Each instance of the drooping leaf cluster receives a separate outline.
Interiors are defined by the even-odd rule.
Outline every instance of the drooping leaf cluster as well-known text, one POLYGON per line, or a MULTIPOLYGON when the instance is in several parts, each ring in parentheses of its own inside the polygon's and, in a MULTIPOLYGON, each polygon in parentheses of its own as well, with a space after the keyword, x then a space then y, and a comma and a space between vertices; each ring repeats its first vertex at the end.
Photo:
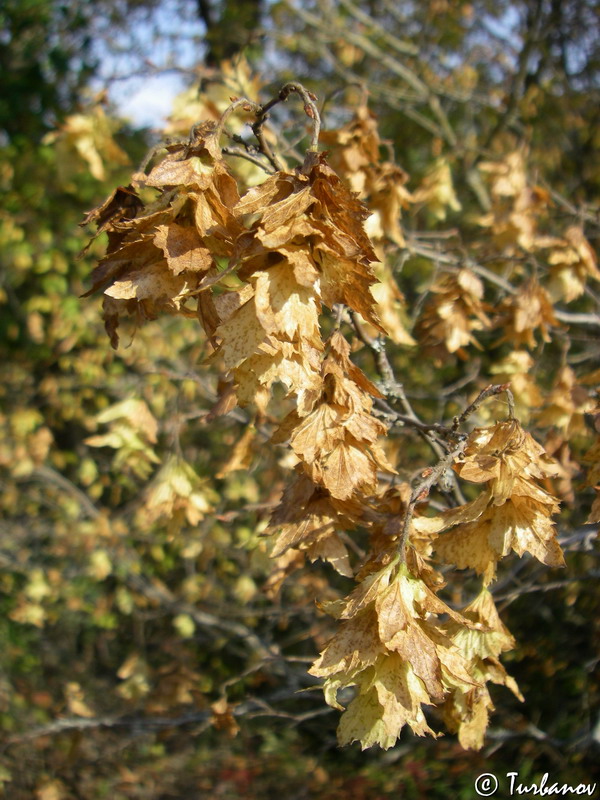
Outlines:
MULTIPOLYGON (((172 140, 130 178, 122 148, 138 163, 140 143, 121 134, 103 95, 90 107, 69 108, 68 91, 54 98, 33 136, 0 141, 2 310, 0 540, 0 725, 9 742, 0 762, 0 780, 15 800, 190 796, 220 788, 246 797, 282 778, 322 797, 422 794, 445 797, 448 780, 471 788, 482 754, 463 752, 490 743, 497 759, 545 770, 568 759, 568 780, 591 763, 598 695, 592 676, 597 599, 594 544, 598 518, 597 210, 594 205, 593 40, 586 38, 578 76, 555 71, 558 34, 534 37, 524 86, 515 81, 518 60, 498 58, 502 4, 434 3, 415 6, 345 1, 339 4, 278 4, 277 42, 291 31, 280 65, 293 79, 304 70, 324 120, 317 151, 304 152, 314 125, 308 92, 306 131, 291 100, 265 120, 255 103, 270 96, 255 67, 236 57, 180 96, 166 130, 172 140), (332 745, 340 710, 339 741, 391 747, 399 734, 411 749, 357 760, 352 747, 336 752, 336 763, 305 757, 332 745), (109 199, 87 217, 102 231, 78 261, 84 242, 75 223, 105 192, 109 199), (217 141, 215 127, 235 96, 252 98, 227 117, 217 141), (102 293, 108 332, 118 350, 111 352, 101 329, 97 295, 102 293), (329 717, 318 692, 297 692, 316 683, 325 689, 329 717)), ((572 55, 575 18, 570 11, 563 42, 572 55)), ((526 48, 520 13, 514 44, 526 48)))
MULTIPOLYGON (((381 192, 378 182, 394 172, 394 165, 380 163, 377 130, 364 107, 346 129, 328 139, 341 145, 338 157, 358 189, 354 194, 312 146, 296 170, 279 169, 260 184, 241 193, 223 159, 219 141, 225 120, 236 107, 253 110, 251 102, 236 100, 219 121, 194 125, 189 142, 167 146, 167 155, 147 174, 139 173, 86 218, 108 234, 108 250, 93 273, 94 289, 103 289, 105 326, 115 347, 120 318, 132 316, 135 326, 164 312, 197 318, 214 352, 208 360, 223 369, 222 391, 213 414, 254 405, 259 419, 278 420, 271 444, 290 443, 295 470, 265 533, 275 536, 271 553, 281 568, 272 590, 307 557, 327 561, 343 576, 355 576, 359 584, 346 601, 334 601, 334 615, 345 621, 310 672, 325 681, 325 699, 339 709, 338 691, 357 685, 357 694, 342 716, 339 741, 392 747, 405 723, 417 734, 433 733, 423 715, 423 705, 440 706, 465 747, 481 748, 492 703, 485 682, 505 683, 521 696, 496 657, 513 642, 494 608, 487 586, 495 579, 497 561, 511 553, 530 553, 550 567, 565 564, 553 522, 560 503, 540 482, 560 474, 560 468, 515 420, 509 383, 488 387, 450 429, 439 425, 430 443, 462 480, 484 486, 478 497, 430 517, 425 504, 435 480, 419 483, 408 496, 381 444, 395 411, 389 407, 388 426, 377 416, 373 402, 394 394, 392 370, 385 357, 384 328, 370 287, 377 281, 372 265, 378 257, 362 223, 370 225, 384 264, 387 247, 406 245, 397 219, 401 204, 426 203, 440 217, 448 205, 457 207, 448 165, 440 160, 413 195, 403 189, 381 192), (430 562, 433 555, 444 564, 471 569, 483 576, 482 594, 461 615, 436 596, 446 581, 430 562), (458 429, 489 395, 509 392, 509 420, 464 434, 458 429), (383 357, 380 389, 351 361, 351 347, 342 333, 344 323, 351 323, 360 339, 383 357), (369 533, 370 547, 356 565, 351 564, 348 536, 357 528, 369 533), (270 403, 276 383, 283 385, 290 411, 281 419, 270 403), (144 203, 138 192, 156 188, 158 195, 144 203), (401 502, 394 514, 386 510, 395 494, 401 502), (376 197, 372 213, 358 198, 376 197), (323 310, 333 313, 333 329, 323 310)), ((438 279, 415 331, 424 347, 466 358, 466 347, 479 344, 473 330, 498 330, 517 347, 535 345, 534 330, 549 342, 549 328, 556 323, 549 294, 533 278, 499 304, 494 321, 484 312, 482 280, 465 266, 438 279)), ((503 165, 481 165, 495 176, 490 195, 498 201, 478 224, 490 227, 496 253, 512 253, 514 248, 567 248, 569 240, 536 238, 536 194, 527 190, 518 152, 503 165)), ((278 164, 260 138, 266 112, 258 105, 255 130, 264 157, 278 164)), ((281 90, 279 100, 304 89, 294 84, 281 90)), ((389 273, 387 297, 401 297, 389 273)), ((579 260, 561 268, 581 277, 579 260)), ((592 253, 580 234, 582 259, 592 253)), ((588 260, 592 278, 600 277, 593 260, 588 260)), ((305 103, 305 113, 315 120, 316 109, 305 103)), ((414 340, 400 334, 406 347, 414 340)))

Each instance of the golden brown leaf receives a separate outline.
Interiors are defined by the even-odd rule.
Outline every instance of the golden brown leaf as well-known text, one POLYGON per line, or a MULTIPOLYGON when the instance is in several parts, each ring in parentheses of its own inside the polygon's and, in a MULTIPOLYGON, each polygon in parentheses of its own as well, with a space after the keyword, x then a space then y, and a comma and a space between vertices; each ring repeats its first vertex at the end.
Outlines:
POLYGON ((494 324, 504 332, 498 343, 508 341, 515 347, 525 346, 531 348, 536 346, 535 334, 538 333, 544 342, 551 342, 551 337, 549 332, 551 328, 560 325, 555 317, 552 302, 547 291, 534 280, 530 280, 519 289, 517 293, 507 298, 500 304, 498 317, 494 324))
MULTIPOLYGON (((564 238, 550 242, 552 248, 548 256, 550 271, 549 293, 553 300, 563 299, 568 303, 578 298, 584 293, 588 277, 600 281, 600 273, 595 252, 579 226, 571 226, 565 231, 564 238)), ((543 241, 537 246, 545 246, 543 241)))
POLYGON ((377 631, 377 621, 374 609, 368 608, 359 612, 351 619, 343 621, 338 631, 328 643, 315 663, 308 672, 316 677, 324 677, 333 676, 339 673, 352 673, 374 664, 381 652, 381 644, 377 631))
POLYGON ((482 348, 472 332, 491 327, 491 323, 485 312, 486 308, 483 302, 484 287, 479 278, 468 269, 461 269, 458 274, 444 274, 437 279, 431 288, 432 295, 417 323, 415 330, 418 340, 427 351, 438 353, 441 346, 448 352, 464 356, 463 348, 471 344, 480 349, 482 348))
POLYGON ((185 227, 176 223, 168 225, 158 225, 154 237, 154 243, 163 251, 169 267, 175 277, 183 272, 206 272, 213 266, 213 256, 208 248, 204 247, 201 239, 196 229, 189 226, 185 227))
POLYGON ((421 186, 412 194, 412 200, 416 203, 424 203, 438 220, 446 219, 448 209, 458 212, 462 207, 455 193, 449 164, 447 160, 439 157, 423 179, 421 186))
POLYGON ((332 535, 324 537, 318 539, 307 548, 307 555, 312 562, 320 559, 328 563, 340 574, 346 577, 352 577, 354 573, 350 563, 348 550, 340 537, 335 532, 332 535))

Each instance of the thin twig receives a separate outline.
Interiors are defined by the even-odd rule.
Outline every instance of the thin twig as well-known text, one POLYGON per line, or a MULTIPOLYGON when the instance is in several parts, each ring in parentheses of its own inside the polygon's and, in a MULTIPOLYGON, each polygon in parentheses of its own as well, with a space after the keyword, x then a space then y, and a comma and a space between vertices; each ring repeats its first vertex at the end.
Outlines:
POLYGON ((246 111, 253 112, 257 115, 261 113, 262 106, 246 98, 237 98, 224 111, 219 120, 215 129, 214 134, 217 142, 219 141, 224 131, 225 124, 228 118, 236 111, 240 108, 242 108, 246 111))
POLYGON ((600 327, 600 314, 596 313, 584 313, 570 312, 560 309, 554 308, 554 315, 557 320, 566 324, 581 325, 589 325, 597 327, 600 327))
POLYGON ((444 472, 451 467, 457 457, 464 451, 467 441, 466 437, 453 451, 442 457, 435 467, 427 469, 423 479, 412 492, 406 510, 398 543, 398 550, 401 560, 405 561, 406 546, 408 538, 411 520, 417 503, 426 499, 432 487, 437 483, 444 472))
POLYGON ((397 399, 401 404, 405 413, 400 415, 389 404, 376 400, 377 404, 387 413, 393 415, 395 420, 411 426, 420 433, 432 448, 438 458, 443 456, 447 449, 436 435, 438 431, 420 420, 414 411, 406 395, 403 385, 397 381, 387 355, 384 342, 379 338, 374 339, 367 334, 362 325, 356 312, 351 312, 351 318, 354 329, 359 339, 370 349, 374 356, 377 370, 381 380, 380 388, 388 399, 397 399))
POLYGON ((262 161, 261 161, 259 156, 252 155, 247 150, 243 150, 240 148, 230 146, 221 148, 223 154, 238 157, 246 160, 258 166, 270 175, 275 173, 275 169, 270 167, 262 161))
POLYGON ((261 107, 261 112, 258 120, 253 126, 253 130, 259 141, 262 134, 262 126, 268 117, 268 112, 276 105, 281 102, 285 102, 292 93, 298 93, 304 102, 304 110, 307 115, 313 122, 313 131, 309 151, 317 151, 321 122, 315 96, 311 93, 301 84, 297 82, 289 82, 282 87, 277 97, 273 99, 261 107))
POLYGON ((245 149, 229 147, 223 148, 223 153, 243 158, 261 167, 270 174, 284 170, 284 166, 279 158, 273 151, 265 136, 264 126, 269 117, 270 110, 279 103, 286 101, 290 94, 295 93, 299 94, 304 103, 304 111, 311 119, 313 123, 313 131, 309 151, 318 151, 318 143, 321 121, 314 97, 301 83, 291 82, 284 85, 280 90, 277 96, 262 106, 244 97, 235 99, 222 114, 215 130, 217 142, 225 131, 225 124, 228 118, 236 111, 241 108, 246 111, 253 112, 256 118, 251 127, 258 144, 258 152, 264 156, 272 167, 272 171, 265 167, 264 163, 257 156, 250 153, 248 147, 241 137, 231 136, 236 142, 243 145, 245 149))
POLYGON ((403 55, 418 55, 419 51, 418 47, 414 44, 408 41, 399 39, 381 25, 370 15, 366 13, 349 0, 340 0, 340 4, 347 9, 352 16, 362 24, 370 28, 373 32, 387 43, 390 47, 403 55))
POLYGON ((596 570, 592 570, 583 575, 575 575, 569 578, 563 580, 550 582, 543 584, 529 585, 512 590, 498 595, 494 594, 495 601, 503 604, 502 608, 505 608, 516 599, 522 595, 527 594, 552 591, 570 586, 574 583, 591 580, 597 581, 600 576, 600 571, 596 570))
MULTIPOLYGON (((427 259, 455 269, 468 268, 489 282, 499 287, 509 294, 514 295, 518 294, 518 289, 511 285, 506 279, 474 261, 454 256, 428 246, 419 241, 418 235, 407 236, 407 247, 412 254, 421 256, 427 259)), ((600 326, 600 313, 584 313, 570 312, 555 307, 553 311, 555 317, 558 321, 574 325, 588 325, 596 327, 600 326)))
POLYGON ((202 610, 191 604, 181 602, 164 586, 158 586, 149 582, 141 576, 132 574, 127 576, 127 581, 130 586, 148 598, 159 602, 162 607, 170 608, 173 612, 187 614, 200 626, 212 627, 224 631, 245 641, 251 651, 265 661, 281 655, 275 644, 268 645, 261 640, 252 629, 237 620, 227 620, 202 610))
POLYGON ((76 499, 85 515, 92 519, 97 519, 101 516, 101 512, 96 507, 91 500, 88 495, 63 475, 54 469, 45 465, 37 467, 28 475, 23 477, 26 479, 36 479, 45 482, 51 483, 67 492, 76 499))
MULTIPOLYGON (((480 406, 488 398, 505 392, 508 394, 510 391, 510 383, 502 384, 491 384, 484 388, 470 405, 458 416, 454 417, 452 428, 456 431, 480 406)), ((512 401, 514 409, 514 398, 512 401)))
MULTIPOLYGON (((422 474, 423 478, 413 490, 406 509, 398 545, 398 550, 403 561, 404 559, 411 520, 417 503, 426 499, 431 489, 440 479, 443 473, 451 467, 455 459, 463 452, 468 440, 464 435, 461 440, 451 452, 442 457, 434 467, 428 469, 422 474)), ((472 403, 458 416, 454 418, 451 431, 455 434, 460 426, 474 413, 485 400, 503 392, 510 394, 509 405, 509 415, 512 420, 515 403, 509 388, 510 384, 499 384, 497 385, 490 385, 482 390, 472 403)))

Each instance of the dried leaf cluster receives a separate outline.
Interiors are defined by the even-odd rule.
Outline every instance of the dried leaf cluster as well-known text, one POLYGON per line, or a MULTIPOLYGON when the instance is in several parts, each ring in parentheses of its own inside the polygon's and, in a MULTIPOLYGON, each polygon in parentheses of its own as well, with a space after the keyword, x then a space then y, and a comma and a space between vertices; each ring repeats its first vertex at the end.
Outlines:
MULTIPOLYGON (((346 598, 322 603, 340 625, 309 672, 324 681, 325 700, 342 712, 339 742, 391 748, 405 724, 417 735, 438 735, 426 708, 435 707, 465 748, 481 748, 492 705, 487 683, 504 684, 520 699, 519 690, 498 659, 515 644, 498 615, 489 587, 496 577, 498 562, 513 551, 554 567, 564 564, 553 520, 559 506, 550 479, 566 477, 565 468, 524 430, 511 409, 507 419, 463 433, 460 428, 487 397, 509 390, 504 382, 484 391, 453 427, 421 426, 421 432, 437 449, 439 464, 421 474, 414 488, 396 478, 395 453, 386 441, 389 424, 420 424, 417 419, 380 413, 395 390, 386 366, 383 336, 407 348, 416 342, 404 326, 405 302, 392 274, 393 254, 408 246, 400 221, 401 210, 425 206, 438 221, 459 208, 448 162, 440 157, 413 193, 405 187, 409 176, 392 161, 383 161, 375 120, 363 105, 349 125, 321 136, 334 151, 331 160, 311 147, 297 169, 280 168, 252 188, 241 187, 225 161, 220 144, 224 121, 195 125, 189 141, 167 145, 165 157, 148 172, 138 172, 85 219, 107 234, 108 247, 92 275, 92 291, 103 290, 105 326, 115 348, 121 322, 132 318, 135 326, 166 313, 197 319, 212 350, 209 360, 222 371, 211 419, 238 406, 255 409, 257 423, 270 422, 270 446, 286 445, 293 472, 266 529, 275 565, 269 591, 275 593, 287 573, 319 558, 358 585, 346 598), (434 565, 473 570, 482 579, 473 599, 460 611, 441 597, 446 580, 434 565), (381 382, 376 385, 350 358, 361 338, 379 359, 381 382), (447 510, 428 505, 430 490, 445 478, 449 494, 459 478, 472 500, 459 495, 447 510), (351 536, 358 530, 368 536, 369 550, 362 553, 351 536), (342 333, 351 325, 352 345, 342 333)), ((519 249, 550 250, 551 282, 548 289, 528 277, 494 309, 486 302, 484 281, 469 265, 438 272, 414 330, 422 348, 439 360, 482 347, 478 336, 494 331, 516 350, 496 367, 499 380, 511 380, 517 409, 543 405, 532 377, 530 350, 557 325, 551 297, 578 298, 587 279, 600 277, 591 251, 581 231, 570 227, 562 238, 550 238, 537 232, 537 210, 549 201, 543 190, 528 185, 522 154, 516 152, 500 164, 481 164, 482 173, 490 177, 490 212, 478 221, 489 230, 496 257, 510 260, 519 249)), ((149 522, 163 516, 194 525, 210 510, 211 498, 191 468, 175 456, 157 473, 142 514, 149 522)), ((564 371, 541 415, 566 433, 589 408, 588 395, 578 398, 570 372, 564 371)), ((112 430, 88 443, 109 446, 124 439, 151 464, 153 440, 140 441, 131 422, 141 411, 123 406, 102 419, 112 430)), ((244 468, 257 441, 254 426, 241 439, 224 471, 244 468)), ((595 448, 588 453, 590 486, 599 483, 595 448)), ((256 113, 260 133, 265 109, 236 99, 234 105, 256 113)), ((304 102, 308 118, 316 120, 310 98, 304 102)), ((547 442, 557 454, 565 441, 547 442)), ((597 500, 591 518, 598 519, 597 500)))

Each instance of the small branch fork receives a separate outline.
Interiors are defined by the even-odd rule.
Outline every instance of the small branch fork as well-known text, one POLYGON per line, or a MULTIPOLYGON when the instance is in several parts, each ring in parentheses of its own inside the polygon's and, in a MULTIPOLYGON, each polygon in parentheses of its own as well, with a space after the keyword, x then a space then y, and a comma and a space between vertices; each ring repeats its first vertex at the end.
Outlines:
POLYGON ((252 153, 252 149, 240 136, 230 135, 233 140, 243 146, 245 150, 238 148, 224 148, 223 153, 244 158, 263 167, 256 154, 264 156, 275 171, 282 171, 284 166, 278 157, 272 150, 264 134, 264 126, 269 117, 269 112, 278 104, 286 101, 291 94, 295 93, 299 95, 304 103, 304 112, 313 122, 311 141, 308 152, 318 152, 318 142, 321 124, 320 116, 316 104, 316 97, 301 84, 296 82, 290 82, 283 86, 276 97, 262 105, 256 103, 245 98, 235 98, 220 118, 215 133, 218 141, 225 130, 225 123, 232 113, 240 109, 254 113, 256 120, 251 126, 254 135, 258 143, 258 147, 252 153))
POLYGON ((358 314, 352 312, 350 316, 355 331, 358 337, 372 352, 380 379, 380 387, 387 400, 377 399, 376 404, 383 413, 381 415, 392 424, 405 425, 414 428, 431 447, 438 458, 442 458, 448 450, 448 438, 457 439, 451 430, 440 424, 427 424, 420 420, 411 405, 406 395, 403 385, 397 381, 385 350, 385 343, 381 337, 373 338, 367 334, 361 324, 358 314), (397 411, 388 403, 392 400, 398 400, 403 409, 403 413, 397 411))
POLYGON ((406 510, 398 544, 398 551, 402 560, 404 561, 410 526, 416 505, 427 498, 431 489, 440 479, 445 471, 451 467, 457 457, 463 453, 467 443, 467 437, 463 434, 458 434, 458 429, 480 406, 487 399, 502 393, 506 393, 509 407, 509 419, 514 419, 514 401, 509 383, 486 386, 475 399, 459 416, 455 417, 451 428, 446 428, 447 435, 455 437, 460 436, 461 441, 449 452, 441 458, 434 467, 426 469, 422 474, 422 480, 413 488, 406 510))
POLYGON ((463 411, 461 415, 454 418, 452 428, 453 431, 457 431, 460 426, 477 410, 482 403, 490 397, 497 395, 504 392, 507 396, 509 411, 509 419, 514 419, 514 398, 510 389, 510 383, 493 385, 492 384, 483 389, 471 404, 463 411))
MULTIPOLYGON (((459 432, 459 428, 479 407, 486 399, 504 392, 508 397, 509 418, 514 420, 514 400, 508 384, 490 385, 481 391, 477 397, 459 416, 455 417, 450 428, 439 423, 431 424, 423 422, 414 411, 407 397, 402 384, 397 381, 387 355, 384 340, 380 337, 372 338, 364 330, 356 313, 350 312, 350 318, 357 336, 373 353, 380 378, 380 384, 386 399, 376 398, 381 415, 393 424, 405 425, 412 428, 427 441, 439 459, 436 465, 422 473, 422 479, 413 489, 405 514, 398 547, 402 559, 404 559, 410 524, 417 503, 426 498, 432 488, 464 450, 467 440, 466 435, 459 432), (396 400, 401 404, 404 413, 396 411, 387 400, 396 400)), ((286 101, 291 94, 297 93, 304 102, 304 112, 313 122, 312 136, 308 152, 317 152, 321 121, 316 104, 316 97, 300 83, 290 82, 282 87, 276 97, 262 105, 245 98, 234 98, 217 123, 214 134, 218 142, 224 133, 242 147, 223 147, 222 153, 244 158, 270 172, 283 170, 284 166, 269 144, 264 134, 264 126, 269 118, 269 112, 278 104, 286 101), (252 131, 258 143, 258 147, 250 145, 241 136, 227 132, 225 126, 230 116, 240 109, 254 114, 255 120, 251 125, 252 131), (259 158, 263 157, 269 162, 270 170, 259 158)), ((454 495, 459 504, 465 502, 459 487, 454 481, 454 495)), ((343 311, 338 311, 337 326, 341 324, 343 311)), ((190 141, 193 137, 195 126, 193 126, 190 141)))
MULTIPOLYGON (((231 104, 226 108, 216 125, 214 133, 218 142, 224 133, 240 147, 228 146, 222 148, 222 152, 227 155, 243 158, 260 167, 268 173, 281 171, 285 168, 278 156, 274 153, 265 136, 263 127, 269 118, 271 109, 280 103, 285 102, 291 94, 297 93, 304 102, 304 112, 312 121, 312 134, 308 152, 317 152, 321 125, 321 119, 316 103, 316 96, 299 83, 291 81, 282 87, 276 97, 262 105, 246 98, 232 98, 231 104), (256 119, 250 126, 258 143, 257 147, 247 142, 240 136, 227 131, 225 125, 230 116, 240 110, 253 113, 256 119), (262 156, 267 161, 268 165, 261 159, 262 156)), ((167 140, 150 148, 137 170, 143 174, 155 155, 166 146, 176 143, 184 144, 183 140, 178 142, 167 140)), ((196 128, 199 123, 195 123, 190 130, 189 143, 193 142, 196 128)))
POLYGON ((427 498, 431 489, 439 480, 445 471, 451 467, 455 459, 463 453, 467 441, 466 436, 461 443, 439 461, 435 467, 425 470, 425 476, 412 491, 410 499, 407 505, 398 543, 398 551, 403 562, 405 558, 406 546, 409 535, 410 525, 416 504, 427 498))
MULTIPOLYGON (((515 418, 514 398, 510 389, 510 383, 491 384, 484 388, 467 408, 459 415, 454 417, 451 427, 439 423, 429 424, 420 420, 410 404, 403 387, 396 379, 385 349, 385 343, 381 337, 373 338, 366 333, 357 314, 353 312, 350 316, 355 331, 358 337, 372 352, 380 378, 380 386, 387 399, 376 398, 376 404, 383 413, 380 415, 393 424, 398 424, 413 428, 431 447, 438 458, 438 463, 433 467, 427 468, 422 474, 422 480, 413 488, 405 513, 398 544, 398 552, 404 561, 411 520, 417 504, 427 498, 432 487, 438 483, 446 471, 450 469, 456 458, 462 454, 467 444, 467 436, 459 431, 460 427, 474 414, 484 401, 493 396, 505 393, 508 401, 508 416, 511 420, 515 418), (398 400, 402 406, 404 413, 400 413, 389 404, 389 400, 398 400)), ((452 490, 458 505, 464 504, 465 500, 455 479, 452 490)))

